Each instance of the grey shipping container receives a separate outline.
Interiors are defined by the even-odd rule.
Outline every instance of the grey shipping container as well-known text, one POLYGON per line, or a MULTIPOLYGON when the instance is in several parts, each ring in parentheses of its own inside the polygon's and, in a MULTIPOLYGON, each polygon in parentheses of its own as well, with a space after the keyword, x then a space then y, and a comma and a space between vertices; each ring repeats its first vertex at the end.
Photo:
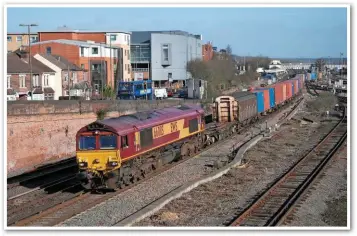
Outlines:
POLYGON ((249 94, 239 97, 236 98, 238 109, 238 121, 241 123, 243 123, 256 116, 257 116, 257 106, 256 97, 254 94, 250 93, 249 94))

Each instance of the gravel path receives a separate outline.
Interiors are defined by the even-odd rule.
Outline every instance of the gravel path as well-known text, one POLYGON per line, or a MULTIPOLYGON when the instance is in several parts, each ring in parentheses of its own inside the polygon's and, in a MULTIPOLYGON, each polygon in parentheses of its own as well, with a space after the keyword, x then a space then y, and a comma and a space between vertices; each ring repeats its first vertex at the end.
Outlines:
POLYGON ((307 194, 308 196, 306 200, 298 203, 302 205, 294 214, 291 221, 286 223, 283 226, 347 226, 347 151, 347 144, 345 144, 341 151, 334 157, 334 161, 328 165, 326 171, 315 185, 313 189, 309 190, 307 194))
POLYGON ((319 122, 323 117, 313 112, 302 112, 295 116, 296 119, 289 122, 281 126, 281 131, 271 138, 260 142, 250 150, 246 152, 244 159, 248 161, 247 167, 233 169, 225 175, 209 183, 204 184, 185 194, 181 197, 171 202, 154 214, 133 225, 134 226, 221 226, 225 223, 233 218, 236 214, 244 209, 256 195, 262 192, 278 177, 287 171, 290 166, 310 150, 324 135, 328 133, 337 121, 327 122, 319 122), (312 123, 308 122, 302 122, 298 119, 307 115, 310 115, 316 122, 312 123))
MULTIPOLYGON (((127 217, 158 198, 188 182, 208 174, 215 170, 213 166, 216 160, 225 159, 227 155, 231 153, 233 145, 239 142, 244 142, 250 138, 250 134, 256 134, 260 132, 261 127, 265 127, 265 123, 251 128, 249 134, 238 135, 233 138, 226 140, 220 144, 181 164, 143 183, 138 185, 127 191, 78 215, 73 217, 56 226, 111 226, 127 217)), ((268 126, 276 123, 283 113, 281 112, 268 121, 268 126)))

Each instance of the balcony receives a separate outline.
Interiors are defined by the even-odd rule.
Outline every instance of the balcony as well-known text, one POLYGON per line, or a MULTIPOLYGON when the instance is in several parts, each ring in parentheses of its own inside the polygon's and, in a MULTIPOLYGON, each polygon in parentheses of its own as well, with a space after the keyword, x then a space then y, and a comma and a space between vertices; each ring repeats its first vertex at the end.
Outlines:
POLYGON ((147 68, 132 68, 132 71, 135 72, 147 72, 150 70, 147 68))

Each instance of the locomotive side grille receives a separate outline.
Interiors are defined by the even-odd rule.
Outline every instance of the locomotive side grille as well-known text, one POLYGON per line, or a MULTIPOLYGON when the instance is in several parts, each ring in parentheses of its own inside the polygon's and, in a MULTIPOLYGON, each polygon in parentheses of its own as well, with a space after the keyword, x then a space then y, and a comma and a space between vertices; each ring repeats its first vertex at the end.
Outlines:
POLYGON ((189 121, 189 131, 190 133, 198 131, 198 119, 196 118, 189 121))
POLYGON ((140 144, 142 148, 144 148, 152 145, 153 143, 153 139, 152 128, 148 128, 143 130, 140 132, 140 144))

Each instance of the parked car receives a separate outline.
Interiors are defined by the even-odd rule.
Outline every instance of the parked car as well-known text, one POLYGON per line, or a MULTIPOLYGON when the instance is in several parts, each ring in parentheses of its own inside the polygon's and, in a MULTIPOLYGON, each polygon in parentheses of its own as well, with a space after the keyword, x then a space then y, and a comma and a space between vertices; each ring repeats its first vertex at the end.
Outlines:
POLYGON ((156 88, 154 94, 156 99, 163 99, 168 97, 168 96, 167 92, 165 88, 156 88))
POLYGON ((187 90, 180 90, 179 92, 179 96, 177 97, 182 98, 187 98, 188 97, 188 93, 187 90))
POLYGON ((173 90, 171 89, 167 89, 167 96, 169 97, 173 97, 173 90))

